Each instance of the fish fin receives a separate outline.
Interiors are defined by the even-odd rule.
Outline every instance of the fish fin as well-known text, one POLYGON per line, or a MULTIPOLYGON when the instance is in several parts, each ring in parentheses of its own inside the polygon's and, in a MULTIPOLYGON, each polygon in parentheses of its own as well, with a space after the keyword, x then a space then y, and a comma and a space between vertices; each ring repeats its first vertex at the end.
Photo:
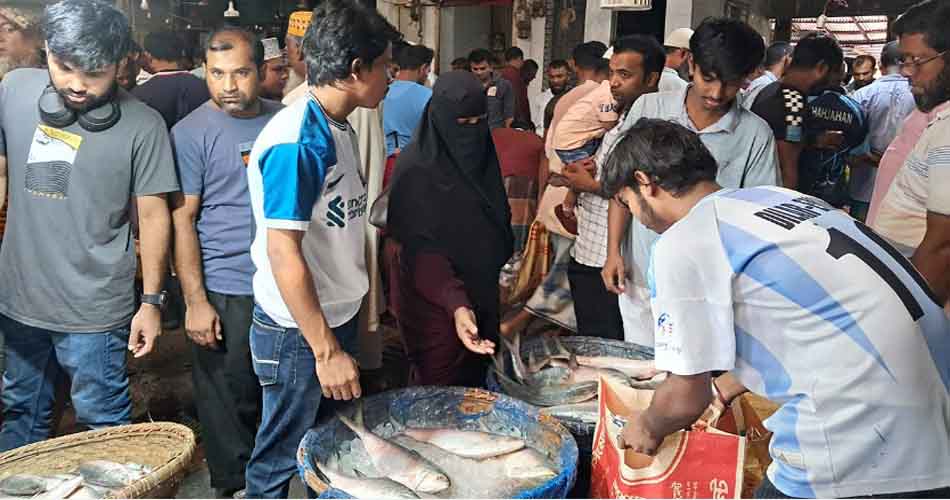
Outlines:
POLYGON ((572 351, 571 351, 565 346, 561 340, 559 335, 554 335, 552 338, 553 341, 558 354, 562 356, 569 356, 573 355, 572 351))
POLYGON ((320 469, 322 464, 316 461, 314 461, 313 471, 317 478, 328 486, 331 486, 331 482, 324 472, 320 469))
POLYGON ((364 415, 363 400, 359 399, 356 403, 356 410, 354 418, 354 423, 361 428, 365 428, 364 419, 364 415))

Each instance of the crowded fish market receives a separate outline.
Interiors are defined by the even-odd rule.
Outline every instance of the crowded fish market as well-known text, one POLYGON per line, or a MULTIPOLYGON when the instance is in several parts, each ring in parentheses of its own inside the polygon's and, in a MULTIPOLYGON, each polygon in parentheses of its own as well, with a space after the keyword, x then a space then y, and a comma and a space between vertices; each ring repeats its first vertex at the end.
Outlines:
POLYGON ((0 0, 0 498, 950 498, 950 31, 950 0, 0 0))

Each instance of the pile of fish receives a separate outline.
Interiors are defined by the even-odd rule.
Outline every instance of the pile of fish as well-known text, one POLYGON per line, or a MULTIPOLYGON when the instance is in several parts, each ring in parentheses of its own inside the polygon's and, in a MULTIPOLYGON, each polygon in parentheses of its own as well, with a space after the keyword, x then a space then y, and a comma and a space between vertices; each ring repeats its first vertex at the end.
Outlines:
POLYGON ((101 459, 82 463, 74 473, 43 476, 24 474, 11 475, 0 480, 0 495, 7 498, 72 499, 96 499, 105 497, 109 493, 126 487, 150 473, 150 467, 132 463, 122 464, 101 459))
POLYGON ((594 422, 599 409, 596 400, 599 381, 602 377, 615 383, 636 388, 652 388, 666 377, 665 372, 656 371, 653 360, 636 360, 613 356, 584 356, 575 354, 565 347, 557 335, 546 335, 541 340, 544 354, 539 357, 530 352, 527 362, 521 357, 521 336, 516 334, 512 340, 502 339, 504 348, 498 350, 494 360, 494 376, 506 394, 542 408, 541 413, 557 417, 594 422))
POLYGON ((390 419, 390 423, 397 432, 387 439, 364 426, 362 406, 358 403, 356 415, 352 419, 340 414, 336 416, 358 437, 349 445, 350 453, 346 457, 340 449, 324 463, 315 460, 315 473, 322 482, 358 498, 405 498, 496 497, 512 495, 519 488, 547 481, 558 474, 543 454, 527 447, 524 439, 481 431, 446 428, 415 428, 402 425, 390 419), (372 473, 361 472, 360 468, 369 469, 372 473), (361 457, 368 457, 366 463, 361 463, 361 457))

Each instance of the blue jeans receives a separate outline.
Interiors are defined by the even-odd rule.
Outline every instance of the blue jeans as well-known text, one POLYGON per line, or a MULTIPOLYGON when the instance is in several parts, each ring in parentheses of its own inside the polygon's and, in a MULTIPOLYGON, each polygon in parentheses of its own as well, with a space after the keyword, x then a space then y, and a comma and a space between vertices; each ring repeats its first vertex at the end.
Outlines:
MULTIPOLYGON (((316 375, 314 355, 299 329, 280 327, 259 307, 255 305, 250 333, 250 342, 254 368, 262 388, 263 395, 262 416, 253 451, 246 470, 246 498, 287 498, 290 481, 297 469, 297 449, 305 434, 315 423, 322 396, 321 386, 316 375)), ((358 314, 342 326, 332 329, 343 350, 355 357, 358 349, 358 314)))
POLYGON ((62 369, 71 381, 71 396, 78 424, 94 429, 131 423, 131 403, 127 370, 127 348, 129 331, 127 327, 105 332, 85 333, 62 333, 29 326, 0 314, 0 330, 5 338, 6 368, 3 377, 3 424, 0 433, 0 452, 47 439, 50 434, 57 376, 62 369))

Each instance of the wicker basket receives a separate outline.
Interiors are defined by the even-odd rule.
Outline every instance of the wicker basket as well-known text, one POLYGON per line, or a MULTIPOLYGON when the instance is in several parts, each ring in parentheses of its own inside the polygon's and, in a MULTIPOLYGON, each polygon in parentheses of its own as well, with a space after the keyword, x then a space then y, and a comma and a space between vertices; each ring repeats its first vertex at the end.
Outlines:
POLYGON ((44 476, 65 473, 74 473, 82 461, 105 460, 122 463, 130 462, 148 466, 153 470, 150 474, 122 489, 111 492, 107 498, 172 498, 191 463, 196 447, 195 436, 189 428, 179 424, 162 422, 128 425, 79 433, 48 440, 25 446, 0 454, 0 479, 16 474, 30 474, 44 476))

